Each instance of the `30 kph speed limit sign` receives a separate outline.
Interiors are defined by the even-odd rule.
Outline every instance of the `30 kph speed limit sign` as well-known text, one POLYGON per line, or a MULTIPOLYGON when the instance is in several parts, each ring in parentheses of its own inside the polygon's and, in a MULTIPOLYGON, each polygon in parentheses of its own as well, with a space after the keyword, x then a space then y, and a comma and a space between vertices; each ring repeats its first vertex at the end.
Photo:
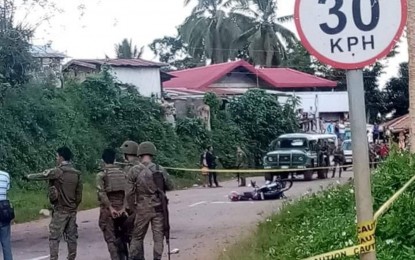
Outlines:
POLYGON ((407 14, 407 7, 406 0, 296 0, 295 9, 295 23, 302 42, 304 46, 311 54, 324 63, 328 64, 336 68, 347 69, 357 69, 375 63, 377 59, 385 57, 391 50, 399 39, 406 24, 407 14))

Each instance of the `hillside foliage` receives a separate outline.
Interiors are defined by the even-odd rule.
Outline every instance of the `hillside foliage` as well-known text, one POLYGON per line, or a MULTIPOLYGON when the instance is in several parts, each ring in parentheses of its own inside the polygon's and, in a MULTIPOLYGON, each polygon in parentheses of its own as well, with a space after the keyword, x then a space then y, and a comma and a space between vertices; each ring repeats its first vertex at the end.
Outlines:
POLYGON ((0 118, 3 122, 0 126, 0 168, 9 172, 16 181, 24 174, 41 171, 46 168, 54 166, 55 151, 58 146, 66 145, 74 151, 76 164, 83 172, 94 172, 103 149, 107 147, 119 147, 124 140, 129 139, 139 142, 149 140, 155 143, 159 151, 157 159, 160 164, 173 167, 187 167, 194 168, 198 165, 199 155, 207 145, 214 145, 217 154, 221 157, 222 166, 229 168, 234 166, 234 157, 236 146, 240 145, 255 154, 255 147, 263 148, 267 146, 270 139, 284 132, 296 131, 296 127, 293 106, 280 104, 276 98, 261 91, 250 91, 241 98, 230 100, 229 109, 221 110, 221 101, 213 94, 207 94, 205 99, 212 109, 212 131, 206 131, 199 118, 180 118, 175 129, 164 120, 162 108, 156 101, 140 95, 134 88, 120 89, 108 71, 104 70, 101 74, 90 77, 82 83, 68 83, 64 89, 58 89, 44 85, 34 85, 29 83, 20 87, 9 88, 1 105, 0 118), (258 130, 254 135, 253 128, 248 128, 254 117, 258 130))

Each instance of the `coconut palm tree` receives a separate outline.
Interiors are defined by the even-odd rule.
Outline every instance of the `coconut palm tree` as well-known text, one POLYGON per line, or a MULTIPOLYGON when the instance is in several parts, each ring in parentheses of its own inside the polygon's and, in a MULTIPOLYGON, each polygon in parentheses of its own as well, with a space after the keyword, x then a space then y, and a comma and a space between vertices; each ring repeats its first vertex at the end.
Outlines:
POLYGON ((409 53, 409 86, 410 106, 409 110, 410 114, 411 127, 410 136, 410 147, 412 152, 415 152, 415 51, 413 47, 415 44, 415 1, 408 1, 408 11, 407 30, 407 34, 409 53))
POLYGON ((142 54, 143 54, 144 46, 140 48, 140 51, 138 51, 137 46, 134 46, 133 48, 132 41, 133 40, 124 39, 123 40, 120 44, 116 44, 115 46, 115 50, 117 58, 122 59, 134 59, 141 58, 142 54))
POLYGON ((239 5, 233 8, 230 15, 231 19, 235 21, 242 32, 234 43, 234 48, 239 48, 239 46, 249 46, 249 55, 255 64, 270 67, 273 65, 280 65, 282 60, 287 59, 287 45, 293 46, 299 42, 295 34, 282 24, 293 19, 293 15, 278 17, 278 8, 276 0, 252 0, 248 3, 239 3, 239 5))
MULTIPOLYGON (((211 63, 217 63, 226 62, 230 57, 232 42, 236 39, 240 32, 234 22, 227 16, 226 11, 236 0, 198 0, 197 4, 191 14, 179 28, 179 33, 181 38, 189 47, 189 54, 194 57, 198 57, 202 51, 208 59, 211 59, 211 63)), ((193 0, 185 0, 185 5, 189 4, 193 0)), ((245 0, 239 0, 239 2, 243 2, 245 0)))

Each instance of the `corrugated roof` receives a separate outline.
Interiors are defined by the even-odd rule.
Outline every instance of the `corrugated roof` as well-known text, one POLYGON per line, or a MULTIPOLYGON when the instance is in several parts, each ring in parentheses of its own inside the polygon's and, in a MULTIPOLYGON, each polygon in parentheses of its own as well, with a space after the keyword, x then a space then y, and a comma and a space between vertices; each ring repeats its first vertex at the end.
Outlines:
POLYGON ((42 45, 44 46, 38 45, 32 45, 30 48, 30 52, 33 57, 38 58, 59 58, 63 59, 67 57, 66 55, 60 52, 54 50, 48 45, 42 45))
POLYGON ((141 59, 77 59, 77 61, 94 64, 97 65, 102 65, 106 64, 110 66, 117 67, 163 67, 168 65, 168 64, 150 61, 145 60, 141 59))
POLYGON ((337 82, 332 81, 313 75, 301 72, 293 69, 287 68, 262 68, 264 69, 259 69, 261 73, 267 76, 275 82, 275 86, 279 88, 299 88, 320 87, 333 87, 333 88, 337 86, 337 82))
POLYGON ((318 87, 336 87, 338 83, 312 75, 290 69, 282 68, 257 69, 247 62, 242 60, 231 62, 211 65, 178 71, 168 72, 172 75, 176 77, 164 83, 163 85, 166 89, 171 88, 179 88, 196 89, 206 91, 210 85, 216 82, 234 70, 241 67, 247 70, 251 73, 258 76, 263 81, 276 88, 295 88, 318 87))
POLYGON ((409 114, 407 114, 400 117, 394 119, 387 122, 382 125, 385 128, 390 128, 392 132, 399 132, 404 130, 408 130, 410 126, 410 119, 409 114))

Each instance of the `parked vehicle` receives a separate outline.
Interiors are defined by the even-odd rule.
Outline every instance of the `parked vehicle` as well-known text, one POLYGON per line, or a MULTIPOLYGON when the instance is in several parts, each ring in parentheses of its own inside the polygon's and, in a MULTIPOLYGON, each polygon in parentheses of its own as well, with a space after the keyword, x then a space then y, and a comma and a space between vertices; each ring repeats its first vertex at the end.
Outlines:
POLYGON ((297 133, 293 134, 286 134, 281 136, 272 142, 270 146, 270 151, 263 159, 264 169, 282 169, 287 171, 276 173, 270 173, 265 176, 266 180, 273 181, 274 177, 278 175, 283 179, 287 179, 290 174, 303 175, 305 180, 311 180, 315 172, 317 172, 319 178, 323 179, 327 178, 327 173, 329 169, 321 169, 315 170, 312 168, 325 167, 330 166, 332 161, 331 158, 324 158, 324 156, 332 157, 330 151, 331 151, 330 147, 339 145, 338 144, 337 136, 329 134, 310 134, 297 133), (325 141, 329 147, 328 152, 319 159, 320 148, 325 141))
POLYGON ((351 140, 345 140, 342 145, 342 147, 345 157, 344 168, 342 169, 347 170, 347 165, 352 165, 353 163, 353 159, 352 144, 351 140))

